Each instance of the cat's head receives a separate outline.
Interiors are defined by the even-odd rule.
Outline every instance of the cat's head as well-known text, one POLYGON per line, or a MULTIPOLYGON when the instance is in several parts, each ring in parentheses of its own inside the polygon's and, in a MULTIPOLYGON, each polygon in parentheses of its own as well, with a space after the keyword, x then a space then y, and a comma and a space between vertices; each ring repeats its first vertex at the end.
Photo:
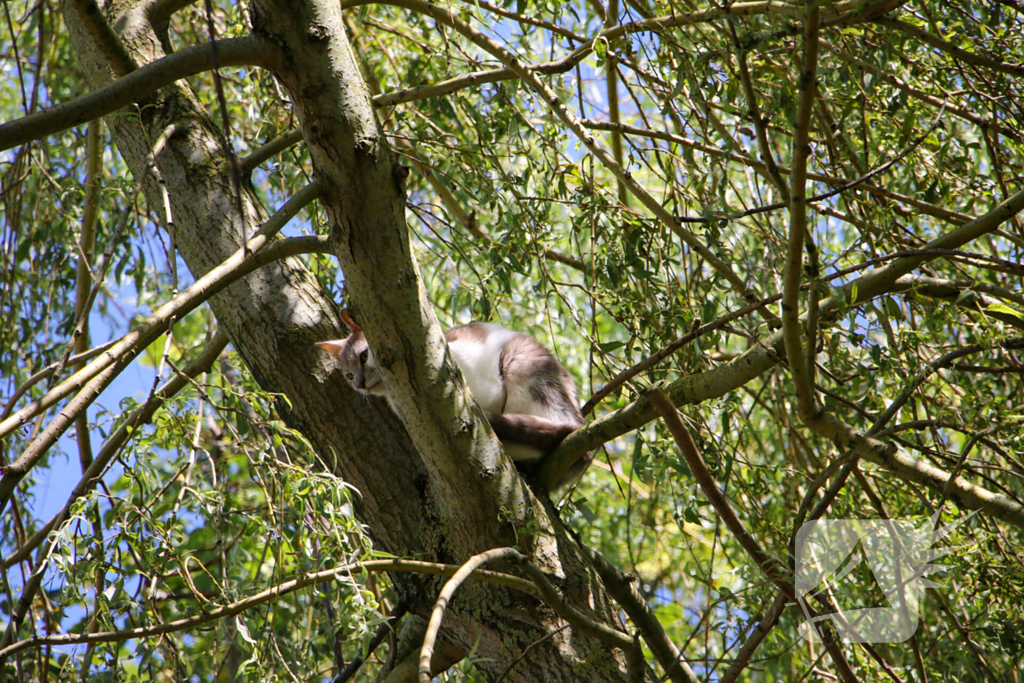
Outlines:
POLYGON ((350 336, 342 340, 320 342, 316 344, 336 358, 336 364, 352 387, 357 391, 364 394, 381 396, 386 395, 385 385, 362 330, 347 313, 347 309, 342 309, 341 316, 351 332, 350 336))

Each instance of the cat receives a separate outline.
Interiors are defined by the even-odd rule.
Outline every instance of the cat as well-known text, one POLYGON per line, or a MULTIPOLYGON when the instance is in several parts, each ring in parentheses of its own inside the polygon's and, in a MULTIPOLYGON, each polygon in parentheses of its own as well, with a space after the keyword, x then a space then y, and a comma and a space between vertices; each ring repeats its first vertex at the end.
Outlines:
MULTIPOLYGON (((529 335, 512 331, 492 323, 472 323, 449 329, 445 334, 448 345, 474 398, 481 407, 505 450, 521 470, 533 472, 545 455, 554 449, 566 436, 584 425, 584 419, 578 405, 575 382, 550 351, 529 335)), ((346 339, 316 343, 335 358, 336 366, 355 390, 365 395, 387 396, 385 384, 360 326, 343 310, 340 315, 352 333, 346 339)), ((593 454, 587 453, 554 485, 557 491, 576 481, 589 464, 593 454)))

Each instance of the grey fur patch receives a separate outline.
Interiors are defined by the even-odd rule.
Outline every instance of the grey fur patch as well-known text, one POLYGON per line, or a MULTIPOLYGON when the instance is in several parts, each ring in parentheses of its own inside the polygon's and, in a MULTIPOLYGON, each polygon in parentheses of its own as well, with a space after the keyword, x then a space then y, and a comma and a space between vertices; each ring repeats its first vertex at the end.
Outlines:
POLYGON ((551 352, 530 336, 518 333, 503 346, 500 361, 501 372, 505 382, 525 385, 533 399, 542 406, 555 408, 563 415, 567 422, 577 428, 585 423, 577 403, 575 383, 551 352))
POLYGON ((551 406, 551 388, 550 383, 542 380, 539 380, 531 383, 529 390, 531 397, 539 404, 545 406, 551 406))
POLYGON ((445 332, 446 342, 451 342, 459 340, 465 340, 483 344, 491 332, 485 323, 471 323, 450 329, 445 332))

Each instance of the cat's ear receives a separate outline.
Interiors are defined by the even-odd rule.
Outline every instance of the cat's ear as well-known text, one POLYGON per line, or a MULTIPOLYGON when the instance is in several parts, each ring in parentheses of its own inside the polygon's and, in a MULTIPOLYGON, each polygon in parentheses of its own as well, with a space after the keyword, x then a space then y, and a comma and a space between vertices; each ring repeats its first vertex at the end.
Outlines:
POLYGON ((330 340, 332 341, 318 342, 316 344, 317 346, 326 351, 336 358, 340 358, 341 353, 344 347, 344 340, 330 340))
POLYGON ((353 334, 362 333, 361 327, 353 321, 351 317, 349 316, 347 308, 345 308, 340 311, 340 315, 342 319, 346 324, 350 330, 353 334))

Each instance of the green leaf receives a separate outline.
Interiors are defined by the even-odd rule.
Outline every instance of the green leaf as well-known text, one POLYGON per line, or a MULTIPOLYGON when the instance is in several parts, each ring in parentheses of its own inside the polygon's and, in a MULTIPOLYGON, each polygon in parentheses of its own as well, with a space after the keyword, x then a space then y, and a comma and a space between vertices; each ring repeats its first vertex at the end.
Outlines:
POLYGON ((1014 317, 1024 322, 1024 312, 1003 303, 993 303, 986 306, 984 310, 987 312, 997 313, 1014 317))

